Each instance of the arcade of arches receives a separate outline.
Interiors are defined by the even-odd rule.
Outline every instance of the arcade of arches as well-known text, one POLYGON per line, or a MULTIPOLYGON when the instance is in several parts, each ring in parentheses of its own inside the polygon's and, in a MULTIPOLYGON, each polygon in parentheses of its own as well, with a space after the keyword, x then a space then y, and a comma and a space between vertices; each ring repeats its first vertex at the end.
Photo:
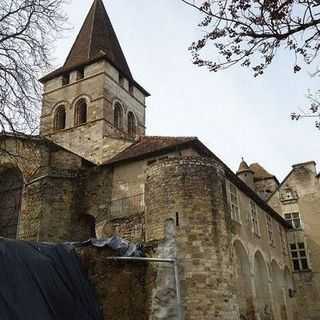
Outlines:
POLYGON ((1 236, 8 238, 16 238, 19 218, 21 206, 22 193, 23 185, 23 180, 22 175, 18 169, 12 168, 7 168, 0 172, 0 232, 1 236))
POLYGON ((268 265, 260 251, 256 252, 252 259, 252 263, 247 251, 241 241, 235 240, 233 248, 234 252, 235 280, 236 297, 239 308, 239 318, 242 320, 271 320, 273 319, 286 320, 291 318, 292 308, 289 297, 289 290, 292 289, 292 280, 288 269, 281 270, 275 259, 268 265))

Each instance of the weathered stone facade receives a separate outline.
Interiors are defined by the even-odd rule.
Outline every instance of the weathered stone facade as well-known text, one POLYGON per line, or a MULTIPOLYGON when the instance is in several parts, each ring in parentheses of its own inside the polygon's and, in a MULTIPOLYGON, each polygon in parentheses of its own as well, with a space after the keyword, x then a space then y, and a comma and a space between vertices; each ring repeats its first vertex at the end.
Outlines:
POLYGON ((145 100, 148 94, 133 78, 130 71, 101 0, 95 0, 78 38, 69 55, 64 66, 43 78, 44 92, 40 137, 33 137, 2 134, 0 138, 0 235, 28 240, 59 242, 66 241, 81 241, 93 237, 102 238, 117 235, 134 242, 141 242, 146 246, 146 257, 157 260, 138 262, 109 261, 112 251, 86 248, 80 253, 90 278, 95 285, 106 319, 178 319, 181 310, 183 319, 219 320, 314 320, 320 318, 319 306, 310 302, 319 300, 319 241, 317 214, 319 206, 319 180, 313 165, 296 166, 284 184, 279 185, 278 180, 256 163, 250 167, 243 162, 237 177, 230 169, 195 137, 153 137, 145 135, 145 100), (299 243, 306 241, 312 264, 312 271, 292 272, 293 266, 288 248, 294 240, 299 243), (303 213, 304 230, 294 230, 284 218, 295 210, 303 213), (293 190, 293 199, 285 198, 287 189, 293 190), (175 274, 174 263, 179 267, 175 274), (272 194, 268 204, 265 200, 272 194))
POLYGON ((318 217, 320 213, 320 191, 319 176, 316 171, 315 163, 311 161, 305 163, 294 165, 291 171, 268 201, 270 205, 276 209, 282 216, 292 222, 294 227, 288 234, 288 240, 292 258, 294 259, 293 271, 298 309, 298 318, 314 320, 319 318, 320 311, 320 307, 318 302, 320 298, 320 237, 319 233, 320 227, 320 223, 318 217), (295 246, 301 250, 296 251, 295 246))

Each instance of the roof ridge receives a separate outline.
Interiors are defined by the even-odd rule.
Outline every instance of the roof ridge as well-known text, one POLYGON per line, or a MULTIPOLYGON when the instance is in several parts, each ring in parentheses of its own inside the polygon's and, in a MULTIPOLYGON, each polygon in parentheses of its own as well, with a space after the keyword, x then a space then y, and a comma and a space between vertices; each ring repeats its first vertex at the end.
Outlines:
POLYGON ((64 69, 72 68, 86 63, 92 60, 103 57, 116 67, 121 73, 132 82, 133 78, 129 67, 117 36, 102 0, 94 0, 94 1, 83 23, 63 66, 64 69))
MULTIPOLYGON (((91 54, 91 50, 93 49, 91 49, 93 33, 94 23, 92 23, 90 32, 89 37, 88 54, 87 58, 88 58, 89 61, 91 54)), ((94 0, 93 5, 92 3, 93 16, 95 16, 97 7, 98 0, 94 0)), ((91 9, 90 10, 91 12, 91 9)))
POLYGON ((165 140, 176 139, 199 139, 195 136, 143 136, 140 138, 144 139, 144 138, 161 139, 165 140))

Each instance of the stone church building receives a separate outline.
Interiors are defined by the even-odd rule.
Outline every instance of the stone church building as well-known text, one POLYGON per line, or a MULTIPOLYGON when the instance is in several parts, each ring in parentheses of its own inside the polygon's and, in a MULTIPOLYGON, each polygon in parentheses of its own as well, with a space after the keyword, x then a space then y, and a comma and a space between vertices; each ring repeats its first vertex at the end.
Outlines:
MULTIPOLYGON (((150 257, 177 259, 179 292, 169 276, 163 274, 164 267, 155 268, 156 280, 149 292, 144 316, 136 317, 120 313, 115 317, 106 307, 106 319, 110 319, 263 320, 320 320, 320 218, 320 191, 319 178, 313 162, 295 165, 290 173, 282 183, 258 164, 249 165, 243 160, 236 175, 200 141, 195 137, 163 137, 146 135, 146 99, 150 95, 133 77, 102 1, 95 0, 63 66, 42 78, 43 98, 39 136, 32 136, 1 133, 0 141, 0 235, 7 238, 49 242, 82 241, 92 237, 103 238, 118 235, 129 241, 143 243, 150 257)), ((127 291, 121 278, 117 287, 111 289, 96 277, 95 282, 102 306, 111 295, 117 304, 117 290, 127 291)), ((95 266, 99 263, 93 259, 90 266, 95 266)), ((128 273, 119 273, 126 278, 128 273)))

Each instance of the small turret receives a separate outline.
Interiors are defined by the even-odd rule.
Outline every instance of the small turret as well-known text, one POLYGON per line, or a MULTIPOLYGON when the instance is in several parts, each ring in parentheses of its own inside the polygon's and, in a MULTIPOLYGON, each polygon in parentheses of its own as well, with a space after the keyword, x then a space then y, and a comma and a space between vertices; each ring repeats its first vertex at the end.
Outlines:
POLYGON ((255 190, 254 179, 254 173, 250 168, 244 159, 242 158, 239 168, 237 172, 237 176, 244 182, 253 190, 255 190))

